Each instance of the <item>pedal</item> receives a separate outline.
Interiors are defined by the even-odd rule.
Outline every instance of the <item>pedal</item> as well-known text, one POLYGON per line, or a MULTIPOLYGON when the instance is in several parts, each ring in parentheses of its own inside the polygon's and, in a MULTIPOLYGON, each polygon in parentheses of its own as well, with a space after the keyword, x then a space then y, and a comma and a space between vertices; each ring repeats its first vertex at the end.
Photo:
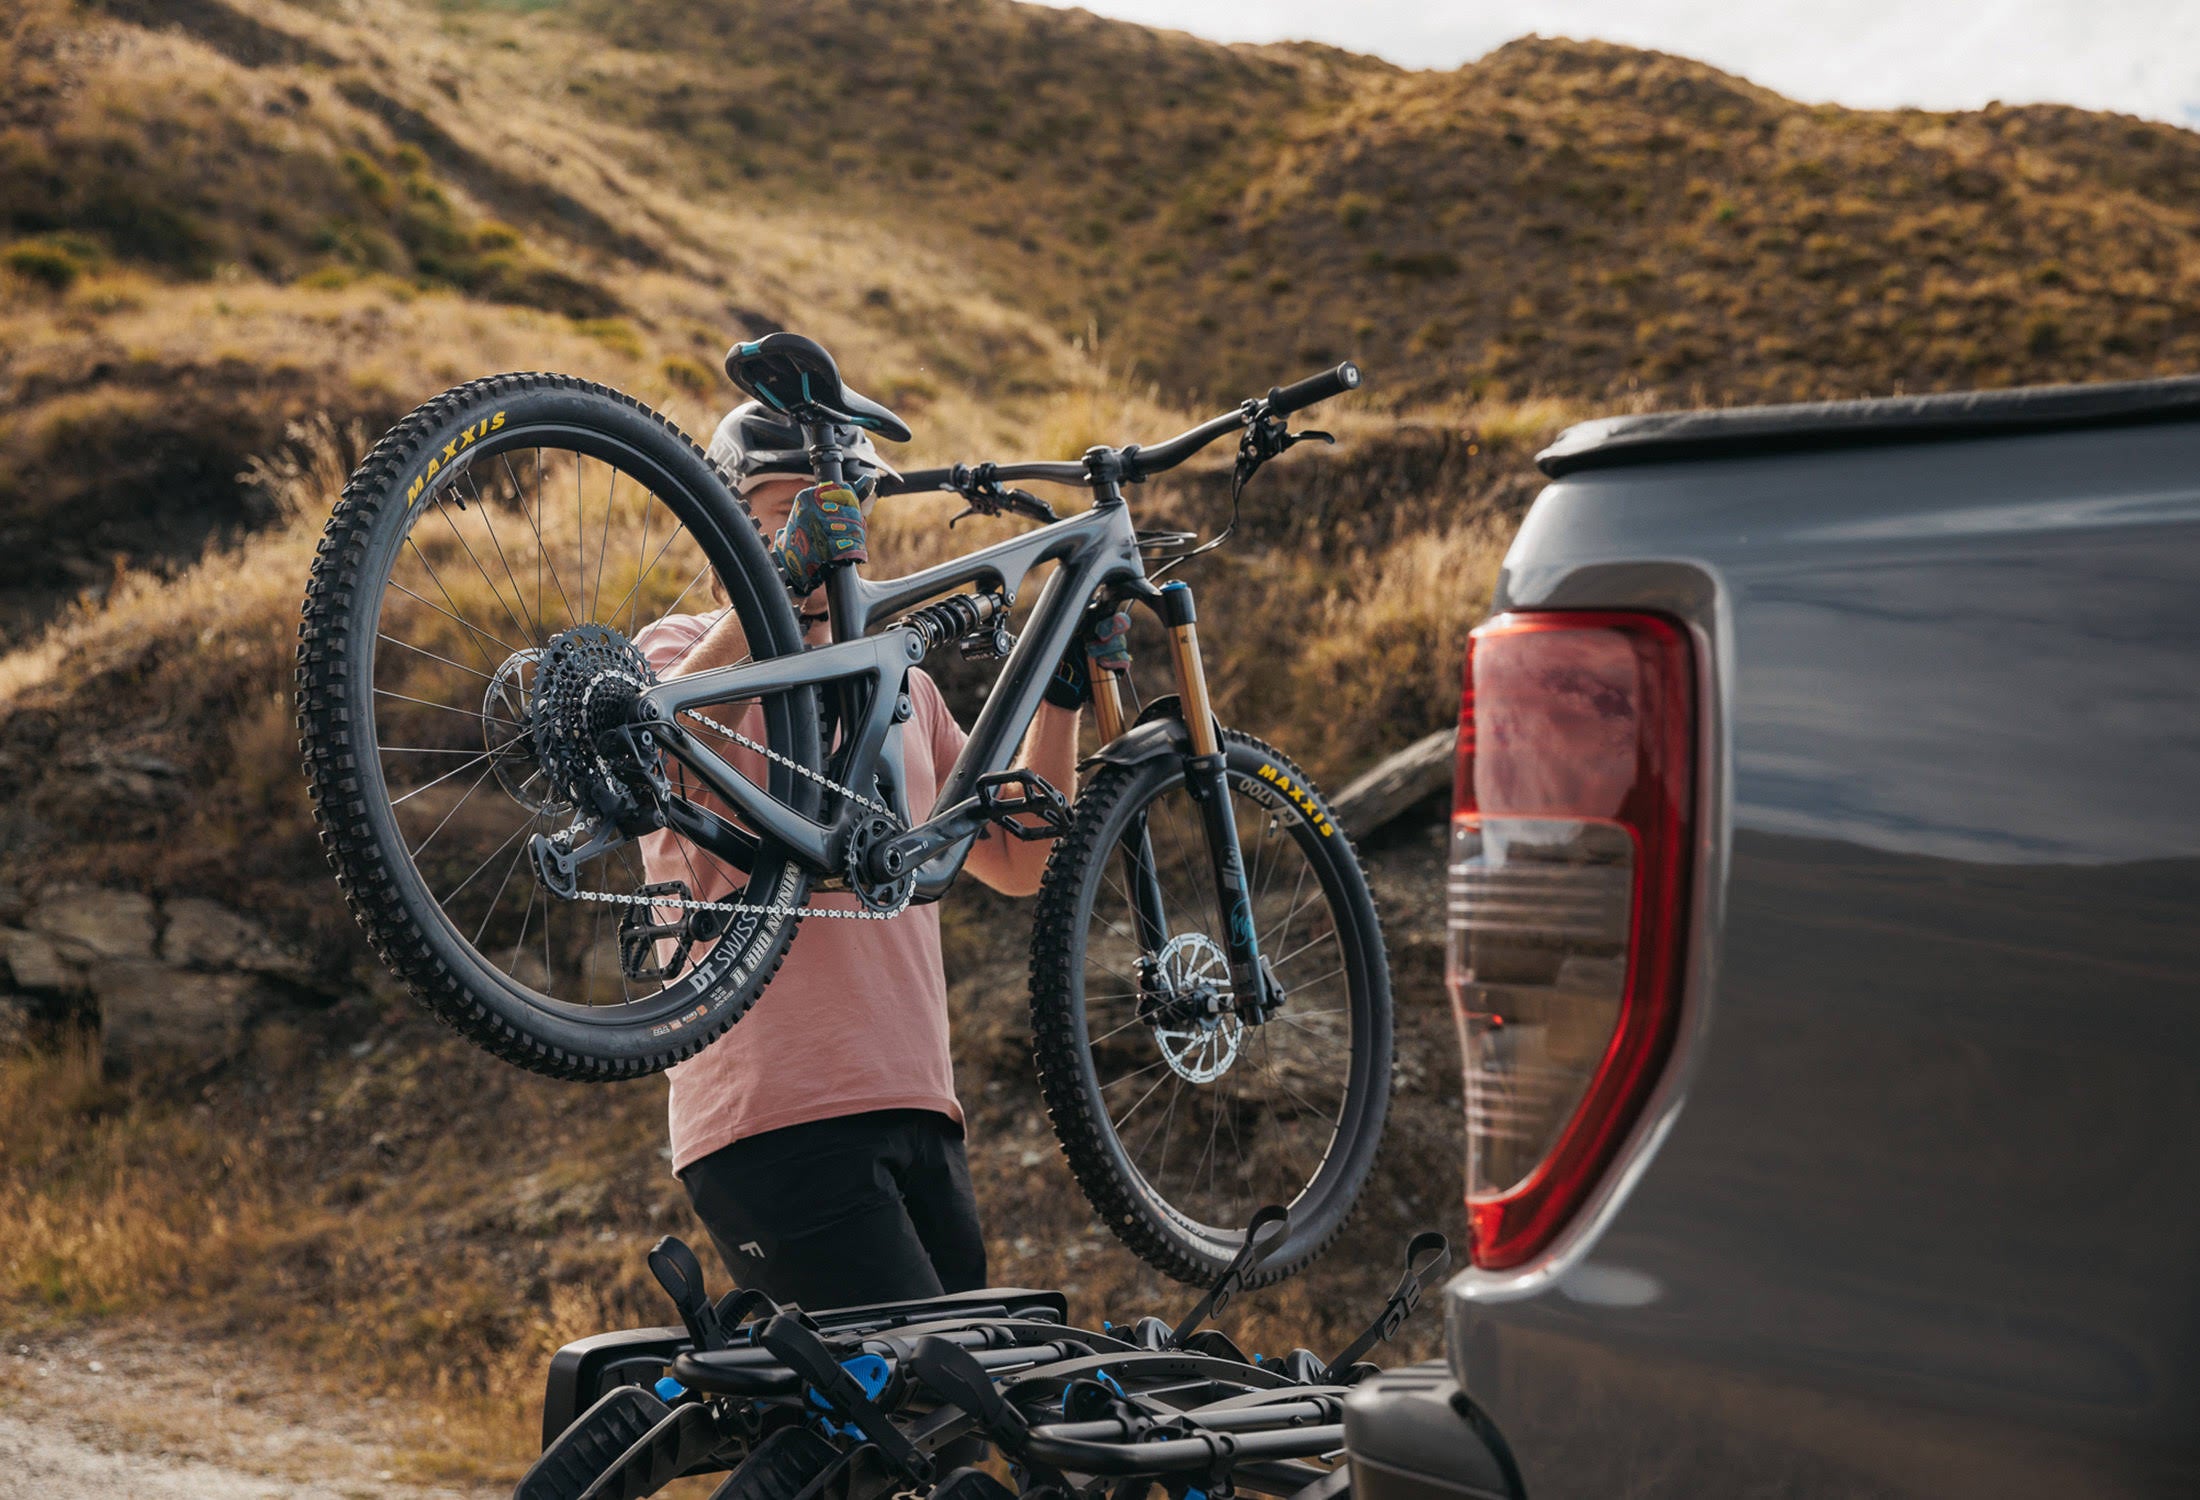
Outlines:
POLYGON ((696 936, 695 912, 685 905, 677 906, 678 920, 666 924, 652 921, 658 899, 668 899, 683 903, 693 900, 689 887, 683 882, 676 880, 641 886, 633 894, 652 904, 623 906, 618 931, 621 971, 630 980, 671 980, 683 971, 696 936), (677 939, 676 947, 661 961, 657 958, 658 942, 677 939))
POLYGON ((1070 804, 1054 786, 1036 772, 1021 768, 980 776, 974 788, 980 814, 1023 842, 1052 840, 1068 832, 1072 822, 1070 804), (997 794, 1009 786, 1017 787, 1022 795, 1015 801, 1004 800, 997 794), (1017 820, 1024 817, 1038 817, 1041 827, 1031 829, 1017 820))

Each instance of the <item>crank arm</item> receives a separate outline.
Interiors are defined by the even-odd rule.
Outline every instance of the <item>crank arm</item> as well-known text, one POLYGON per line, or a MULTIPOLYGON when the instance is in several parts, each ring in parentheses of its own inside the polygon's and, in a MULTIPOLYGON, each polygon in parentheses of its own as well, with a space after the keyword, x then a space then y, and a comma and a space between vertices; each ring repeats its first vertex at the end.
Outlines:
POLYGON ((1067 831, 1071 819, 1067 801, 1044 778, 1025 769, 980 776, 975 795, 878 848, 873 878, 896 879, 996 823, 1021 840, 1034 841, 1054 838, 1067 831), (1002 800, 996 793, 1009 784, 1021 788, 1026 795, 1016 801, 1002 800), (1027 829, 1015 820, 1027 816, 1040 818, 1044 826, 1038 830, 1027 829))

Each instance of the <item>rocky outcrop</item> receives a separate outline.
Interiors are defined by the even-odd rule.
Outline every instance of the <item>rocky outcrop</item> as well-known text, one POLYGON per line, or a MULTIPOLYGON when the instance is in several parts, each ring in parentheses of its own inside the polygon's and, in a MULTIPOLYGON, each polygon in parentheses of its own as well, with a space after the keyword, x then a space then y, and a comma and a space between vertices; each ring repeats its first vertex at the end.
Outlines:
POLYGON ((1331 801, 1332 810, 1352 838, 1360 839, 1380 830, 1451 787, 1456 759, 1456 729, 1447 728, 1433 733, 1389 757, 1346 785, 1331 801))
POLYGON ((256 1017, 296 1001, 311 989, 309 964, 247 916, 200 897, 153 898, 137 891, 60 886, 0 907, 0 934, 0 1051, 17 1050, 72 1022, 96 1024, 103 1058, 116 1068, 200 1067, 234 1053, 256 1017))

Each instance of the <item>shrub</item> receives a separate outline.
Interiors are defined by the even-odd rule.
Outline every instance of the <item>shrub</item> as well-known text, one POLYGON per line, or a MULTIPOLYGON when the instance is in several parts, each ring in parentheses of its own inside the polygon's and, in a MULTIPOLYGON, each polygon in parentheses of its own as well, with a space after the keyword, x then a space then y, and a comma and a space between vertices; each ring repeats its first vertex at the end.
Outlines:
POLYGON ((66 246, 53 240, 38 239, 19 241, 0 254, 0 262, 21 278, 41 285, 55 292, 65 292, 89 269, 84 261, 66 246))
POLYGON ((699 361, 687 356, 676 355, 666 359, 661 366, 661 373, 670 385, 692 396, 700 398, 708 395, 716 383, 713 372, 699 361))

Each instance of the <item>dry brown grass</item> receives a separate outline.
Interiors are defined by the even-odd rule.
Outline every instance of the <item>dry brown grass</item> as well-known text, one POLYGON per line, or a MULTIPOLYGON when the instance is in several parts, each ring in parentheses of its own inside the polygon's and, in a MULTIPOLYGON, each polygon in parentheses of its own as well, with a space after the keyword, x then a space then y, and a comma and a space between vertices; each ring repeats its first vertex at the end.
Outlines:
MULTIPOLYGON (((1458 653, 1535 481, 1529 457, 1565 421, 1620 408, 2168 371, 2199 360, 2200 136, 2075 110, 1862 114, 1797 105, 1693 63, 1615 47, 1523 42, 1453 74, 1412 74, 1316 47, 1228 48, 1005 0, 575 0, 558 7, 378 0, 364 7, 230 0, 219 33, 155 32, 66 0, 22 0, 0 12, 0 797, 13 882, 73 879, 208 894, 261 914, 314 954, 331 1002, 260 1024, 244 1057, 198 1078, 112 1081, 67 1051, 0 1069, 0 1317, 181 1319, 188 1329, 262 1338, 306 1371, 343 1365, 365 1390, 423 1398, 422 1474, 509 1477, 525 1453, 542 1357, 572 1334, 664 1317, 638 1254, 658 1232, 696 1232, 662 1162, 661 1084, 589 1090, 547 1084, 470 1053, 389 994, 325 877, 298 776, 288 692, 295 613, 320 519, 362 441, 441 387, 499 369, 555 368, 630 390, 703 436, 730 395, 716 367, 731 337, 799 325, 918 428, 909 465, 1158 438, 1236 397, 1350 354, 1366 363, 1371 389, 1320 414, 1345 447, 1296 452, 1252 489, 1236 544, 1192 570, 1225 715, 1280 744, 1331 786, 1454 712, 1458 653), (173 797, 118 802, 62 751, 140 750, 182 768, 173 797)), ((973 892, 945 909, 958 1059, 997 1280, 1063 1285, 1088 1316, 1183 1305, 1094 1228, 1044 1125, 1023 1037, 1020 909, 973 892)), ((1414 865, 1389 887, 1400 1002, 1400 1102, 1389 1159, 1353 1236, 1307 1278, 1244 1303, 1234 1328, 1261 1348, 1332 1344, 1379 1285, 1407 1228, 1458 1218, 1452 1047, 1414 865)), ((1014 529, 1006 520, 944 530, 955 501, 911 496, 879 512, 879 572, 917 567, 1014 529)), ((1221 525, 1223 475, 1210 463, 1133 493, 1153 524, 1221 525)), ((1165 690, 1154 641, 1140 637, 1146 691, 1165 690)), ((943 670, 967 710, 976 674, 943 670)))

